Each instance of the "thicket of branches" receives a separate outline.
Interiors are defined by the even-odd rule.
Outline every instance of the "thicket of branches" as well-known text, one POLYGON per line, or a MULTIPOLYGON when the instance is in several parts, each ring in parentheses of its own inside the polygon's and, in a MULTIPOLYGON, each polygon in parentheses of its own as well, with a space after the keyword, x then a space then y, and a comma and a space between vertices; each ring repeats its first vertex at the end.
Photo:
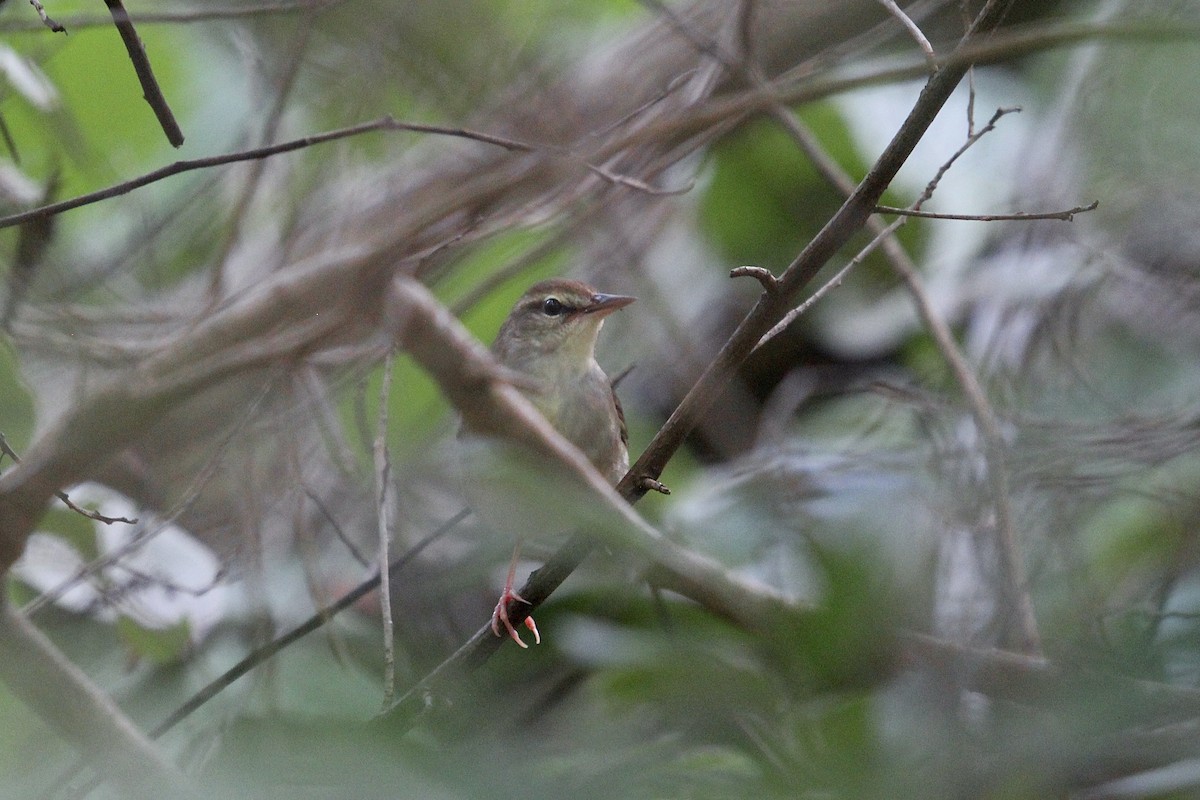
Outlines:
POLYGON ((1022 0, 775 0, 554 3, 301 1, 204 7, 2 6, 0 218, 9 263, 0 372, 1 794, 50 797, 316 793, 322 796, 566 796, 1028 795, 1143 796, 1195 790, 1200 705, 1196 552, 1198 408, 1195 75, 1200 19, 1186 2, 1051 4, 1022 0), (615 490, 539 416, 483 347, 525 285, 554 273, 639 297, 605 329, 601 360, 620 380, 635 463, 615 490), (536 464, 511 490, 560 518, 522 591, 549 641, 527 653, 489 632, 487 616, 510 544, 463 511, 453 433, 460 418, 527 448, 536 464), (657 479, 674 493, 643 497, 657 479))

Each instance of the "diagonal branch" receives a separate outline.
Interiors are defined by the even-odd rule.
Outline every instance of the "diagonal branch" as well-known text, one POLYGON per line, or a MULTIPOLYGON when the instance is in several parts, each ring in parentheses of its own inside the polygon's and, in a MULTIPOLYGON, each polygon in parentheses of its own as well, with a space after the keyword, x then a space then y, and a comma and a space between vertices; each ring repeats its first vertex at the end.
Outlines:
MULTIPOLYGON (((1014 611, 1016 637, 1010 637, 1021 651, 1030 654, 1041 653, 1040 635, 1026 579, 1023 559, 1014 527, 1011 503, 1011 491, 1006 460, 1007 448, 997 415, 966 356, 958 346, 948 325, 937 312, 929 298, 916 266, 893 233, 904 218, 886 226, 879 218, 871 218, 868 225, 881 241, 887 262, 906 284, 923 324, 929 332, 960 387, 983 440, 983 452, 1002 562, 1004 606, 1014 611)), ((853 192, 853 182, 836 161, 827 154, 809 130, 789 116, 784 125, 819 172, 834 188, 846 194, 853 192)), ((913 205, 918 206, 932 195, 937 182, 949 166, 947 162, 913 205)), ((978 132, 952 157, 951 162, 993 125, 999 116, 999 111, 985 127, 978 132)))
MULTIPOLYGON (((668 461, 717 398, 738 367, 750 354, 759 340, 789 309, 800 292, 844 244, 864 226, 883 193, 922 137, 969 67, 969 62, 949 60, 930 78, 908 117, 870 171, 842 206, 778 279, 778 292, 764 293, 631 469, 620 488, 639 496, 645 493, 636 488, 643 478, 658 479, 668 461)), ((1011 1, 990 0, 976 19, 958 49, 966 48, 1000 23, 1011 1)))
POLYGON ((0 580, 0 677, 16 696, 37 710, 42 719, 60 736, 88 758, 95 768, 126 796, 133 798, 199 798, 185 778, 134 725, 117 704, 61 653, 49 639, 6 602, 7 588, 0 580))
MULTIPOLYGON (((776 292, 766 290, 615 490, 632 504, 647 492, 647 481, 657 481, 668 462, 766 332, 786 313, 801 290, 846 242, 865 225, 880 197, 969 68, 970 62, 949 60, 927 83, 911 113, 875 165, 835 215, 775 282, 776 292)), ((399 717, 410 723, 447 681, 488 657, 498 646, 498 641, 481 630, 441 665, 401 697, 388 716, 399 717)), ((590 538, 577 534, 528 580, 518 593, 529 603, 518 608, 515 623, 531 612, 570 575, 595 546, 590 538)), ((1012 0, 989 0, 959 44, 960 50, 999 25, 1012 0)), ((508 394, 507 398, 495 398, 497 402, 514 404, 513 414, 525 399, 513 387, 492 386, 492 394, 508 394)), ((685 581, 671 585, 673 589, 684 591, 707 588, 704 579, 694 586, 694 575, 687 575, 685 581)), ((614 491, 595 473, 594 490, 608 498, 614 491)), ((470 400, 449 395, 452 402, 466 413, 473 413, 470 400)), ((578 453, 574 454, 584 472, 596 473, 578 453)), ((555 433, 549 428, 538 445, 544 448, 555 433)), ((416 359, 438 376, 418 351, 410 349, 416 359)), ((532 429, 549 425, 540 419, 528 420, 532 429)), ((755 627, 762 624, 761 616, 745 620, 755 627)), ((748 608, 731 609, 744 619, 748 608)), ((490 421, 485 417, 477 421, 486 430, 490 421)), ((480 374, 477 381, 486 386, 487 377, 480 374)), ((519 433, 521 428, 505 431, 510 435, 519 433)), ((453 323, 443 319, 443 327, 453 323)))
MULTIPOLYGON (((542 462, 569 478, 567 489, 582 492, 569 506, 587 510, 588 534, 577 534, 541 569, 537 570, 520 593, 529 602, 509 611, 514 624, 519 623, 562 582, 595 545, 593 535, 622 548, 642 554, 668 576, 671 588, 697 601, 712 612, 750 630, 766 630, 784 615, 803 611, 767 587, 751 584, 732 575, 720 563, 675 544, 644 521, 626 499, 646 491, 639 482, 630 490, 631 471, 615 490, 582 453, 559 434, 516 387, 502 379, 490 355, 422 285, 408 278, 396 278, 390 287, 387 317, 395 323, 397 341, 431 375, 471 428, 506 441, 521 442, 542 462)), ((492 635, 490 625, 484 625, 466 644, 396 702, 386 715, 410 721, 449 680, 485 660, 503 641, 492 635)))
POLYGON ((169 142, 177 148, 183 144, 184 136, 164 95, 155 76, 144 47, 130 17, 121 0, 104 0, 109 9, 114 23, 121 37, 143 90, 144 98, 151 107, 169 142))

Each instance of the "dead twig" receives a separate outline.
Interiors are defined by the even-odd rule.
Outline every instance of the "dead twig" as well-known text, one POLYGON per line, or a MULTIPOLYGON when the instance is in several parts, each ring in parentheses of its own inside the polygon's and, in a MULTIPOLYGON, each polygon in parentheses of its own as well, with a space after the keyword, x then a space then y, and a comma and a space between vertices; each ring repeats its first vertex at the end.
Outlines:
MULTIPOLYGON (((67 506, 70 510, 87 518, 108 525, 119 523, 134 525, 139 521, 135 518, 131 519, 121 516, 112 517, 101 514, 99 511, 82 508, 72 501, 66 492, 60 490, 55 492, 55 496, 67 506)), ((0 433, 0 453, 6 455, 16 463, 21 463, 21 459, 8 443, 3 433, 0 433)))
POLYGON ((39 17, 43 26, 47 27, 53 32, 67 32, 65 27, 48 16, 42 4, 39 0, 29 0, 39 17))
POLYGON ((937 58, 932 45, 916 23, 896 4, 895 0, 878 0, 882 6, 901 23, 921 49, 933 70, 937 70, 937 58))
POLYGON ((1086 206, 1080 206, 1061 211, 1045 212, 1017 212, 1009 214, 1000 214, 980 215, 931 212, 910 208, 900 208, 888 206, 875 206, 875 212, 883 214, 892 214, 900 216, 932 219, 982 222, 1051 220, 1072 221, 1077 214, 1093 211, 1098 208, 1099 201, 1094 201, 1086 206))

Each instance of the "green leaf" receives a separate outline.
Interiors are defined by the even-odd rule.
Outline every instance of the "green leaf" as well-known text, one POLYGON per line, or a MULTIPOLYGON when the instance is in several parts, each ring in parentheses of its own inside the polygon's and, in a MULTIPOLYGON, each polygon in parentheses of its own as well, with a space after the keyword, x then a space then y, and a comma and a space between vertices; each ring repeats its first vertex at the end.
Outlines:
POLYGON ((186 620, 162 629, 152 629, 144 626, 130 617, 123 615, 118 618, 116 625, 118 635, 123 642, 135 655, 160 665, 170 664, 179 661, 186 651, 190 640, 190 626, 186 620))

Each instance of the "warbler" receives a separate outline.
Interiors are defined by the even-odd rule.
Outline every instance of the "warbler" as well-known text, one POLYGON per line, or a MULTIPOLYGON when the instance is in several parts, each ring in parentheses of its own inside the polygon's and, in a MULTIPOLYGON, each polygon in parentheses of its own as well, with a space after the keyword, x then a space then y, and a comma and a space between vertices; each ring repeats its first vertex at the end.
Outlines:
MULTIPOLYGON (((602 293, 579 280, 553 279, 534 284, 521 296, 502 325, 491 348, 498 363, 519 379, 513 383, 566 439, 575 445, 614 486, 628 470, 627 431, 624 415, 610 380, 595 359, 595 345, 605 317, 635 301, 634 297, 602 293)), ((512 589, 523 533, 570 519, 559 510, 548 514, 545 505, 520 496, 497 472, 504 470, 493 457, 497 444, 464 427, 460 434, 466 464, 468 498, 475 512, 492 528, 518 536, 504 589, 493 613, 492 630, 499 637, 501 626, 522 648, 527 646, 511 623, 507 609, 510 601, 527 602, 512 589)), ((541 637, 531 616, 524 621, 538 644, 541 637)))

